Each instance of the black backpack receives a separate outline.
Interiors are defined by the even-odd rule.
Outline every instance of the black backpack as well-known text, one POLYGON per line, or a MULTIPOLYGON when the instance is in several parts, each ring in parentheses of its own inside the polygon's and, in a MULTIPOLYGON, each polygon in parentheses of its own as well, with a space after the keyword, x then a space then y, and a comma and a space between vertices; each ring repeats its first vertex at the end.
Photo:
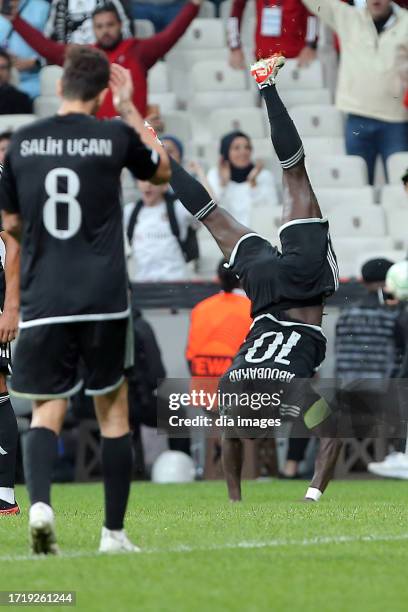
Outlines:
MULTIPOLYGON (((172 232, 179 244, 186 262, 197 260, 199 257, 199 249, 196 231, 193 227, 189 226, 185 240, 181 240, 179 227, 175 213, 174 204, 177 198, 171 194, 167 193, 164 196, 166 205, 168 218, 172 232)), ((138 216, 144 204, 140 199, 136 204, 130 216, 127 228, 127 236, 130 244, 131 244, 138 216)))

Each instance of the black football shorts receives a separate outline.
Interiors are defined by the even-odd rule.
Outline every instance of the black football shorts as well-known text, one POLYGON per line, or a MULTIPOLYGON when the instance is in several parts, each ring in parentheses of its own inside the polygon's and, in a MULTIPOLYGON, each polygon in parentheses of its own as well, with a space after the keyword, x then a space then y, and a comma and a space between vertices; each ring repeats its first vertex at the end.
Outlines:
POLYGON ((102 395, 120 386, 124 379, 125 370, 133 364, 133 346, 131 318, 115 320, 47 324, 24 328, 20 332, 14 357, 14 364, 9 391, 14 395, 34 400, 67 398, 78 392, 84 384, 81 375, 85 372, 85 394, 92 396, 102 395))

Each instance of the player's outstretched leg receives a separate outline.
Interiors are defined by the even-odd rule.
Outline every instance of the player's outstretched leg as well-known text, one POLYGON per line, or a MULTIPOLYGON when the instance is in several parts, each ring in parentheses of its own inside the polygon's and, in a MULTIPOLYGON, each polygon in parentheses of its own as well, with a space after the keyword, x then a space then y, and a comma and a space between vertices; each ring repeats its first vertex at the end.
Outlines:
POLYGON ((272 57, 260 60, 251 66, 251 73, 259 87, 267 109, 270 126, 272 143, 283 170, 284 201, 283 216, 283 223, 299 218, 322 217, 321 212, 310 184, 304 163, 304 151, 302 141, 292 120, 278 93, 275 83, 278 72, 285 62, 284 58, 279 54, 272 57))
POLYGON ((99 551, 103 553, 126 552, 140 552, 139 548, 130 541, 124 529, 124 520, 130 489, 133 462, 132 441, 129 426, 128 413, 127 384, 123 383, 119 388, 109 393, 94 397, 95 408, 102 436, 101 453, 105 495, 105 521, 102 530, 99 551))
POLYGON ((31 428, 26 436, 23 455, 25 478, 31 502, 29 514, 29 530, 31 542, 31 549, 34 554, 58 554, 59 550, 57 545, 55 531, 55 518, 50 499, 52 474, 57 456, 57 442, 67 408, 67 401, 62 399, 40 402, 34 402, 31 428))
POLYGON ((9 393, 6 391, 0 394, 0 515, 14 515, 20 512, 19 507, 15 499, 14 489, 15 479, 16 458, 18 438, 18 432, 17 423, 13 408, 9 398, 9 393))
POLYGON ((222 459, 224 474, 227 484, 229 500, 234 502, 241 501, 241 476, 243 461, 243 447, 242 440, 238 438, 230 438, 222 437, 222 459))

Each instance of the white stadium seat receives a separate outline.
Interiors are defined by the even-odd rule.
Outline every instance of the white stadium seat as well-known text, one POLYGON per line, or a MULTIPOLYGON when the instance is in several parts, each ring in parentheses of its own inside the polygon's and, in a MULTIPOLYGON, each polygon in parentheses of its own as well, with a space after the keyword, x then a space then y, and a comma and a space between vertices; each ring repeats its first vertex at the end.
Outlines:
POLYGON ((315 157, 323 155, 344 155, 345 151, 344 138, 324 138, 314 137, 312 138, 303 138, 302 140, 306 156, 315 157))
POLYGON ((177 102, 176 93, 172 92, 161 93, 151 94, 148 95, 148 104, 151 104, 159 106, 161 112, 171 112, 177 109, 177 102))
POLYGON ((306 105, 304 106, 296 106, 291 109, 291 116, 302 137, 343 137, 343 120, 341 112, 332 106, 326 105, 306 105))
POLYGON ((246 48, 251 49, 251 62, 253 62, 253 51, 255 43, 256 16, 250 16, 246 15, 242 21, 241 34, 241 40, 242 46, 246 48))
POLYGON ((339 238, 366 237, 370 238, 377 237, 382 237, 386 235, 386 225, 384 212, 380 206, 366 205, 350 205, 348 206, 343 206, 333 209, 330 214, 330 231, 335 241, 338 236, 339 238))
POLYGON ((194 92, 234 92, 247 90, 247 80, 244 71, 236 71, 231 69, 227 62, 223 62, 211 60, 205 60, 200 62, 195 63, 191 71, 191 82, 194 92))
POLYGON ((367 183, 367 168, 363 159, 357 156, 337 155, 325 155, 327 156, 306 157, 306 164, 312 185, 317 188, 330 187, 354 187, 365 186, 367 183))
POLYGON ((174 112, 162 114, 164 125, 164 131, 165 133, 177 136, 184 144, 188 143, 192 137, 192 129, 189 115, 185 112, 181 111, 172 111, 174 112))
POLYGON ((144 39, 149 38, 155 34, 154 24, 149 20, 139 19, 134 20, 135 37, 140 39, 144 39))
POLYGON ((391 208, 398 208, 402 207, 407 208, 408 206, 408 192, 404 188, 401 181, 399 185, 386 185, 382 188, 381 195, 381 203, 386 209, 391 208))
POLYGON ((164 61, 160 61, 155 64, 148 72, 148 88, 149 94, 164 93, 171 91, 170 86, 168 65, 164 61))
POLYGON ((252 138, 256 138, 265 139, 266 135, 262 112, 259 108, 236 108, 215 110, 211 114, 209 120, 209 127, 212 137, 217 140, 228 132, 235 130, 240 130, 247 134, 252 138))
POLYGON ((387 236, 382 237, 370 238, 365 237, 343 238, 333 238, 333 247, 336 254, 339 267, 340 277, 359 276, 360 272, 357 268, 356 263, 359 257, 370 251, 375 251, 379 253, 392 250, 393 246, 392 239, 387 236))
POLYGON ((56 96, 56 87, 57 81, 61 78, 63 70, 61 66, 51 65, 42 68, 40 72, 40 90, 42 96, 56 96))
POLYGON ((294 106, 305 105, 330 105, 332 100, 330 90, 325 88, 307 89, 281 89, 280 87, 279 92, 281 98, 287 108, 293 108, 294 106))
POLYGON ((207 0, 205 0, 202 4, 198 15, 200 19, 210 19, 215 18, 215 7, 214 3, 210 2, 207 0))
POLYGON ((337 208, 340 209, 345 206, 369 206, 374 205, 374 192, 372 186, 363 186, 365 187, 347 188, 318 188, 314 189, 317 198, 320 206, 324 214, 337 208))
POLYGON ((388 179, 390 184, 396 184, 400 183, 402 177, 408 168, 408 152, 403 152, 399 153, 395 153, 388 158, 387 163, 388 179))
POLYGON ((299 68, 297 59, 288 59, 285 64, 284 69, 279 72, 279 90, 321 89, 324 85, 323 80, 322 66, 319 60, 315 60, 306 67, 299 68))
POLYGON ((189 27, 186 32, 175 46, 174 48, 178 50, 192 49, 199 49, 203 50, 211 48, 215 48, 219 49, 225 47, 226 41, 225 36, 224 25, 221 20, 195 19, 189 27))
POLYGON ((273 244, 278 245, 278 231, 282 223, 282 208, 277 206, 272 206, 265 201, 264 205, 253 206, 251 210, 250 221, 250 228, 272 242, 273 244))
POLYGON ((0 132, 9 131, 13 131, 27 124, 31 123, 38 118, 33 114, 7 114, 5 115, 0 115, 0 132))
MULTIPOLYGON (((220 15, 221 19, 225 21, 229 18, 231 12, 232 0, 224 0, 220 6, 220 15)), ((244 21, 252 17, 255 17, 255 2, 250 2, 245 5, 244 21)))
POLYGON ((34 107, 35 113, 38 118, 44 118, 49 117, 57 113, 58 110, 61 103, 61 99, 56 96, 44 96, 42 95, 37 97, 34 101, 34 107))
POLYGON ((393 208, 386 211, 388 228, 389 234, 393 240, 394 244, 394 248, 408 248, 408 209, 404 208, 393 208))

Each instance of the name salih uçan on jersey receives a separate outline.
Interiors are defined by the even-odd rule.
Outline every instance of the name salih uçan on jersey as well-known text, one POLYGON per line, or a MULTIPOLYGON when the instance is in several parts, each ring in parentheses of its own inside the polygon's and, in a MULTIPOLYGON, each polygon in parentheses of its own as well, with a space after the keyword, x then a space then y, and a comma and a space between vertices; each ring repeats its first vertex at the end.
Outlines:
POLYGON ((51 156, 61 156, 65 155, 74 156, 104 156, 108 157, 112 156, 112 140, 100 138, 77 138, 67 139, 47 137, 48 138, 30 139, 22 140, 20 146, 20 153, 22 157, 38 155, 51 156))

